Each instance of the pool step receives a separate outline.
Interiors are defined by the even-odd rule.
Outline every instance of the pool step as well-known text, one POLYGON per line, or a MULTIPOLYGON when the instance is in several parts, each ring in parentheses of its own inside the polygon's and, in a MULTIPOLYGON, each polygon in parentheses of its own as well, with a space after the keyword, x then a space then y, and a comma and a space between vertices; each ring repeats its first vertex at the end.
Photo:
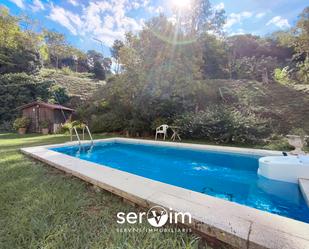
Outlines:
POLYGON ((309 179, 305 179, 301 178, 299 180, 299 185, 303 196, 309 208, 309 179))

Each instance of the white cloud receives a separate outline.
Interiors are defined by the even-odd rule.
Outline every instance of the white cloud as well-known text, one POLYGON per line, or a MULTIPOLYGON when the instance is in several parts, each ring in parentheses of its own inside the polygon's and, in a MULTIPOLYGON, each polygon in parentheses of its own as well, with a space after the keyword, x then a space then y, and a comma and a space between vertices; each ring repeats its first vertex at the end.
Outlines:
POLYGON ((240 28, 241 29, 237 29, 236 32, 232 32, 230 35, 232 36, 237 35, 241 35, 245 34, 245 30, 240 28))
POLYGON ((24 1, 22 0, 8 0, 10 1, 16 5, 20 8, 23 8, 21 9, 25 8, 24 1))
POLYGON ((257 18, 261 18, 265 16, 267 14, 265 12, 262 12, 258 13, 254 16, 257 18))
POLYGON ((222 2, 220 2, 220 3, 214 6, 214 10, 215 10, 219 11, 224 9, 225 7, 224 3, 222 2))
POLYGON ((285 19, 280 16, 276 16, 274 17, 270 20, 268 21, 266 25, 268 26, 270 25, 274 25, 282 29, 287 28, 291 27, 290 26, 290 25, 287 19, 285 19))
POLYGON ((33 4, 29 7, 35 12, 40 10, 44 10, 45 8, 43 3, 39 0, 33 0, 33 4))
POLYGON ((139 0, 135 0, 131 1, 127 1, 127 6, 128 4, 129 8, 135 9, 144 8, 148 6, 149 6, 150 2, 150 0, 143 0, 145 1, 139 0))
POLYGON ((75 0, 68 0, 69 3, 76 7, 77 6, 80 4, 75 0))
MULTIPOLYGON (((52 20, 58 23, 70 31, 74 35, 79 35, 91 39, 95 38, 101 40, 106 46, 111 46, 115 39, 123 39, 124 35, 127 31, 135 31, 141 29, 143 23, 143 19, 137 20, 127 15, 129 11, 137 7, 139 5, 128 5, 128 0, 112 0, 108 1, 103 1, 99 2, 95 1, 91 1, 88 5, 82 7, 82 11, 80 15, 75 14, 70 11, 58 6, 51 5, 51 11, 48 17, 52 20)), ((135 0, 141 7, 148 3, 142 0, 135 0)))
POLYGON ((48 17, 52 20, 59 23, 60 24, 69 30, 73 35, 77 35, 78 33, 78 28, 81 27, 82 23, 81 20, 78 15, 74 14, 71 12, 64 9, 60 7, 51 5, 51 11, 49 16, 48 17))
POLYGON ((243 20, 249 18, 253 16, 253 13, 248 11, 243 11, 245 12, 236 13, 232 13, 228 16, 226 24, 224 25, 224 29, 228 29, 232 27, 233 25, 242 23, 243 20))
POLYGON ((149 6, 146 8, 149 13, 154 13, 158 14, 163 13, 164 10, 162 6, 154 7, 156 6, 149 6))

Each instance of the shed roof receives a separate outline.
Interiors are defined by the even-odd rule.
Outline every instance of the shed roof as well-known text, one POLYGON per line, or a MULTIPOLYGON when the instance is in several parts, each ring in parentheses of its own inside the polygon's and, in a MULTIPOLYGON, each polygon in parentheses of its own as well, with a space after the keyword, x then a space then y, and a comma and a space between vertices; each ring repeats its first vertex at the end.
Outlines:
POLYGON ((61 105, 47 103, 39 101, 34 101, 36 102, 32 102, 28 104, 23 105, 17 108, 17 109, 22 110, 26 108, 27 108, 37 105, 51 109, 55 109, 71 111, 73 112, 75 110, 61 105))

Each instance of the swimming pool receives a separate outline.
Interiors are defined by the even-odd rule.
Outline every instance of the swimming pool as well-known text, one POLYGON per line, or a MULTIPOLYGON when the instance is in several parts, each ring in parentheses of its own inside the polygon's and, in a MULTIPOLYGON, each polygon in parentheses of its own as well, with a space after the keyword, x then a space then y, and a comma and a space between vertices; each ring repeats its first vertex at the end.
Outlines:
POLYGON ((309 210, 300 192, 297 184, 276 181, 267 179, 257 175, 258 163, 259 155, 254 155, 214 151, 201 150, 149 144, 139 144, 124 142, 99 142, 91 149, 85 146, 81 151, 77 145, 49 149, 84 160, 97 163, 106 166, 165 183, 202 193, 251 207, 290 218, 309 223, 309 210))

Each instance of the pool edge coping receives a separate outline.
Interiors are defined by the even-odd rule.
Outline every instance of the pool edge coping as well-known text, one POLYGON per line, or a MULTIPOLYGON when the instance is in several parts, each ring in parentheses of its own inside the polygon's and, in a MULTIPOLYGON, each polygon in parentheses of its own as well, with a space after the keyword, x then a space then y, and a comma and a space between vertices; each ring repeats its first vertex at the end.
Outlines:
MULTIPOLYGON (((76 142, 70 142, 68 143, 21 148, 22 152, 48 164, 98 186, 135 203, 143 207, 148 208, 154 205, 159 205, 168 208, 172 207, 176 211, 186 211, 190 212, 193 218, 193 224, 185 224, 198 232, 215 238, 238 248, 286 248, 293 249, 309 248, 309 224, 269 213, 235 203, 224 200, 146 178, 98 164, 83 160, 50 150, 52 148, 79 144, 76 142)), ((247 151, 247 154, 261 155, 261 152, 266 155, 274 154, 278 155, 278 151, 272 151, 209 145, 190 144, 167 142, 159 142, 148 140, 120 138, 108 138, 104 139, 95 140, 95 142, 106 141, 128 141, 138 143, 169 145, 179 147, 210 150, 224 150, 229 152, 240 153, 247 151)), ((88 140, 85 144, 89 144, 88 140)))

